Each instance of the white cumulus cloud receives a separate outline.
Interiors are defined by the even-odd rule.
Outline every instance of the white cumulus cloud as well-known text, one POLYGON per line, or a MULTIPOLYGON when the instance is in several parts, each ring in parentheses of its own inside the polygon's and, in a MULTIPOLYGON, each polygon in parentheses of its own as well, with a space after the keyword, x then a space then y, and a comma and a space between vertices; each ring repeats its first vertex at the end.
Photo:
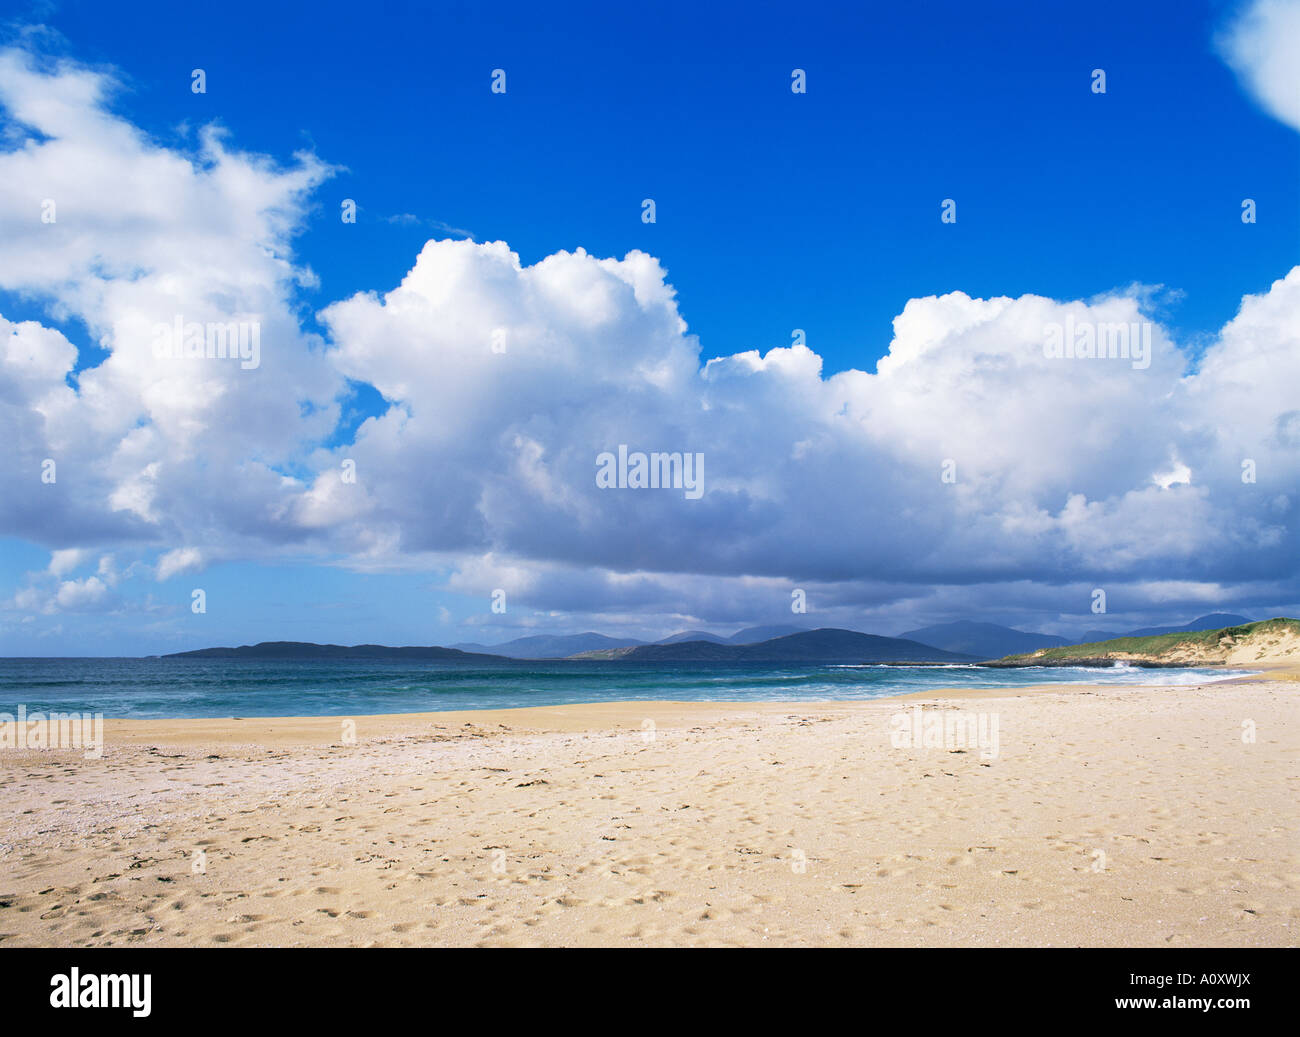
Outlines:
POLYGON ((1224 57, 1259 104, 1273 116, 1296 130, 1300 130, 1300 3, 1295 0, 1254 0, 1242 8, 1219 38, 1219 48, 1224 57))
POLYGON ((716 357, 690 331, 662 263, 639 250, 618 258, 565 250, 526 266, 506 242, 428 241, 400 282, 324 305, 323 340, 301 328, 296 292, 313 279, 291 248, 328 166, 309 154, 286 166, 237 151, 211 129, 189 150, 160 145, 108 108, 112 79, 72 64, 46 66, 15 50, 0 52, 0 100, 12 125, 8 150, 0 151, 0 217, 13 239, 0 254, 0 289, 46 302, 53 322, 83 323, 108 357, 77 373, 78 348, 57 328, 0 318, 0 435, 12 447, 0 472, 0 533, 47 546, 54 558, 10 603, 35 613, 113 608, 136 565, 160 582, 217 560, 291 558, 372 569, 438 568, 449 591, 486 597, 498 586, 536 610, 625 620, 650 613, 684 621, 788 610, 793 586, 831 612, 930 603, 940 587, 951 602, 1000 600, 1033 611, 1101 586, 1139 606, 1177 591, 1199 604, 1211 588, 1248 584, 1282 602, 1299 600, 1296 544, 1300 472, 1300 267, 1250 297, 1194 365, 1149 311, 1152 293, 1138 286, 1083 301, 1034 296, 975 298, 960 291, 902 301, 886 354, 873 369, 824 374, 821 358, 805 345, 716 357), (179 315, 191 321, 256 321, 261 328, 262 364, 159 359, 152 347, 155 327, 179 315), (620 448, 704 455, 704 494, 597 487, 597 457, 620 448), (1046 349, 1054 328, 1137 335, 1143 358, 1065 358, 1046 349), (386 406, 337 446, 339 402, 350 380, 375 387, 386 406), (70 578, 95 555, 112 550, 93 576, 70 578), (56 203, 57 221, 42 222, 43 200, 56 203), (41 479, 45 460, 57 463, 57 480, 41 479))

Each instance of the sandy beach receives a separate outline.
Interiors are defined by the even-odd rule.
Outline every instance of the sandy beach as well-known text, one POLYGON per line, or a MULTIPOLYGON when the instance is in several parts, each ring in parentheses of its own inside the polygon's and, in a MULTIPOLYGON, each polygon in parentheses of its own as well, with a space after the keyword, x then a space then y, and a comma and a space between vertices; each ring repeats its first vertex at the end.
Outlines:
POLYGON ((1199 686, 1047 687, 978 694, 936 693, 851 704, 637 703, 355 718, 355 740, 341 718, 108 722, 102 759, 62 750, 0 752, 0 946, 247 945, 1295 946, 1300 928, 1300 843, 1295 826, 1300 790, 1300 685, 1293 670, 1199 686), (997 725, 997 755, 975 748, 899 746, 896 715, 979 715, 997 725))

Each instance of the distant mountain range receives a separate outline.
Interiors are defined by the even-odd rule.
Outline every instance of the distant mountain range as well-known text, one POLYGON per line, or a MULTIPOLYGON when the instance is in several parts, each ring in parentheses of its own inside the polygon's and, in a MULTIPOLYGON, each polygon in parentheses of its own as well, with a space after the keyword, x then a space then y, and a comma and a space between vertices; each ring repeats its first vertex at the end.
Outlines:
MULTIPOLYGON (((544 635, 524 636, 492 647, 477 643, 459 643, 449 647, 466 652, 485 653, 512 658, 544 659, 549 658, 564 658, 593 651, 647 645, 645 641, 628 638, 615 638, 593 632, 580 634, 552 636, 544 635)), ((746 628, 729 637, 699 630, 682 631, 654 643, 659 645, 695 641, 705 641, 718 644, 747 644, 802 631, 807 628, 787 625, 771 625, 746 628)))
POLYGON ((731 644, 751 644, 806 631, 810 628, 791 625, 761 625, 742 629, 725 641, 731 644))
POLYGON ((964 662, 993 659, 1124 637, 1143 637, 1221 629, 1251 622, 1243 616, 1213 613, 1181 626, 1148 628, 1125 632, 1091 630, 1078 639, 1028 632, 991 623, 960 621, 918 628, 892 638, 836 628, 807 629, 788 625, 752 626, 727 637, 697 630, 679 632, 652 644, 628 638, 614 638, 593 632, 571 635, 532 635, 491 647, 468 642, 446 647, 390 647, 378 645, 341 646, 296 642, 265 642, 252 646, 210 648, 173 654, 166 658, 337 659, 397 659, 487 662, 526 659, 614 660, 644 662, 796 662, 819 663, 924 662, 964 662))
POLYGON ((693 641, 705 641, 717 644, 727 644, 729 639, 706 631, 690 630, 677 633, 653 643, 662 645, 693 641))
POLYGON ((899 634, 900 638, 908 639, 939 648, 984 659, 999 658, 1006 655, 1032 652, 1038 649, 1072 644, 1068 639, 1052 635, 1026 632, 996 624, 963 620, 924 627, 899 634))
POLYGON ((582 654, 584 659, 648 663, 671 662, 697 662, 854 664, 894 662, 971 662, 975 657, 942 650, 910 640, 884 637, 835 628, 820 628, 777 637, 755 643, 725 644, 701 640, 600 650, 582 654))
POLYGON ((530 659, 562 658, 597 649, 611 649, 640 645, 646 642, 627 638, 615 638, 593 632, 571 635, 537 635, 521 637, 495 646, 489 646, 473 643, 459 643, 451 646, 452 649, 473 653, 486 654, 509 658, 530 659))
POLYGON ((162 658, 231 658, 277 660, 344 659, 396 659, 446 661, 492 662, 503 657, 465 652, 446 647, 393 647, 369 644, 353 646, 327 645, 304 642, 277 641, 237 647, 216 647, 169 654, 162 658))
MULTIPOLYGON (((643 644, 591 650, 572 657, 582 660, 649 662, 771 662, 794 663, 949 662, 968 662, 971 658, 910 641, 829 628, 795 633, 754 643, 731 644, 700 640, 648 645, 643 644)), ((365 659, 392 659, 506 663, 514 659, 500 654, 470 653, 453 648, 319 645, 301 642, 266 642, 251 646, 211 648, 172 654, 164 658, 239 658, 264 660, 365 659)), ((579 638, 601 635, 574 635, 579 638)))

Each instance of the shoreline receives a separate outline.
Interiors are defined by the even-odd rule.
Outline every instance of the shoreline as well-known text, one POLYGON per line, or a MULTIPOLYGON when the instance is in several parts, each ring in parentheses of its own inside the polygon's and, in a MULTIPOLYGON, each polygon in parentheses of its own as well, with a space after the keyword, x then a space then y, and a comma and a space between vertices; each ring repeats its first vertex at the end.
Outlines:
POLYGON ((723 720, 735 715, 778 715, 792 711, 852 709, 860 705, 928 700, 980 700, 1056 694, 1102 694, 1154 688, 1181 689, 1276 680, 1300 680, 1300 667, 1292 663, 1256 664, 1252 673, 1197 684, 1169 685, 1156 682, 1136 684, 1051 683, 973 688, 945 687, 875 697, 778 701, 634 699, 515 707, 486 707, 481 709, 364 714, 252 717, 104 718, 106 752, 115 744, 126 746, 158 742, 165 744, 286 745, 338 744, 344 720, 356 723, 356 737, 398 737, 454 727, 539 733, 563 733, 640 728, 646 720, 669 727, 689 726, 702 720, 723 720))

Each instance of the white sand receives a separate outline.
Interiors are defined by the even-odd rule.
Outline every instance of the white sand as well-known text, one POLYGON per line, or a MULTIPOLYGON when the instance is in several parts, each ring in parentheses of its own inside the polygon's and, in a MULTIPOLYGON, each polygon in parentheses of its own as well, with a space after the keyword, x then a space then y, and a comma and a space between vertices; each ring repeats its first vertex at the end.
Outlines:
POLYGON ((0 945, 238 944, 242 945, 505 944, 554 945, 1296 945, 1300 921, 1300 839, 1296 838, 1300 764, 1299 682, 1282 672, 1275 678, 1186 687, 1059 688, 811 705, 639 703, 357 719, 357 744, 343 745, 340 720, 109 721, 103 760, 65 751, 0 751, 0 945), (1000 755, 891 747, 889 718, 919 702, 930 709, 977 711, 999 718, 1000 755), (1241 739, 1246 720, 1255 723, 1256 742, 1241 739))

